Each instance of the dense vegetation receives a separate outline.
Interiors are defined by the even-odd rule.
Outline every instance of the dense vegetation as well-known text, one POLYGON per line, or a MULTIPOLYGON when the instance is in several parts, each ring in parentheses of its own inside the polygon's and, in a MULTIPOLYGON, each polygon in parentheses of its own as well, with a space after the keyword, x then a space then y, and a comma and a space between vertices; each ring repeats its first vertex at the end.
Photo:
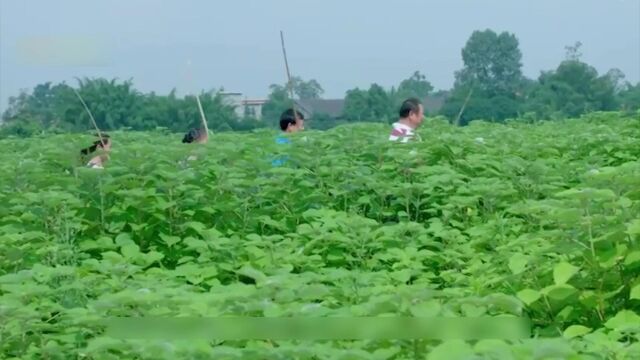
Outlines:
POLYGON ((472 359, 472 353, 487 359, 632 359, 640 357, 640 161, 640 125, 637 119, 614 113, 598 113, 579 119, 531 124, 512 122, 505 124, 473 123, 460 129, 439 118, 429 119, 419 132, 425 141, 414 144, 387 143, 388 127, 381 124, 353 124, 322 132, 310 131, 294 137, 287 166, 272 168, 270 160, 281 152, 268 129, 251 134, 220 133, 203 146, 180 145, 180 137, 160 130, 145 132, 111 132, 115 147, 106 170, 96 170, 80 167, 76 155, 92 138, 66 134, 0 141, 0 352, 3 358, 163 359, 234 358, 323 359, 472 359), (532 319, 534 339, 523 341, 484 340, 476 342, 415 340, 325 341, 154 341, 122 340, 106 337, 94 320, 107 316, 392 316, 473 316, 509 314, 532 319), (185 163, 187 155, 197 154, 199 161, 185 163))

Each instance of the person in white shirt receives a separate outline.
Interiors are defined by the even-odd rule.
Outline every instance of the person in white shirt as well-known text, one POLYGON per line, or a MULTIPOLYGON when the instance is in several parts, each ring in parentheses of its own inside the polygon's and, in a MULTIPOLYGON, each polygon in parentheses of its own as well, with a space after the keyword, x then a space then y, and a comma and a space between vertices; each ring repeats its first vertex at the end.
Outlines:
POLYGON ((109 159, 109 154, 111 150, 112 142, 108 134, 101 134, 101 138, 93 143, 92 145, 86 148, 81 150, 81 155, 90 155, 95 152, 99 149, 103 149, 103 153, 95 156, 86 164, 87 167, 92 168, 99 169, 103 169, 105 164, 109 159))
POLYGON ((420 140, 415 131, 422 123, 424 116, 424 107, 418 99, 414 98, 411 98, 404 101, 401 106, 399 112, 399 120, 392 125, 392 129, 389 138, 390 141, 399 141, 404 143, 415 139, 420 140))

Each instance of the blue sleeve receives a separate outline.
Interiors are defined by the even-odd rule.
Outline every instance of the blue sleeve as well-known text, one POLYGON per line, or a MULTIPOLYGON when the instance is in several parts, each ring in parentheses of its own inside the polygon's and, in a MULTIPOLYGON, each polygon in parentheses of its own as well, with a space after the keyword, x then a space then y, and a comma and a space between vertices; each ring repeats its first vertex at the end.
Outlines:
MULTIPOLYGON (((282 156, 278 156, 273 160, 272 161, 272 166, 276 167, 284 165, 287 161, 289 156, 285 155, 280 155, 282 156)), ((287 145, 291 144, 291 141, 287 138, 282 136, 278 136, 276 139, 276 143, 280 145, 287 145)))

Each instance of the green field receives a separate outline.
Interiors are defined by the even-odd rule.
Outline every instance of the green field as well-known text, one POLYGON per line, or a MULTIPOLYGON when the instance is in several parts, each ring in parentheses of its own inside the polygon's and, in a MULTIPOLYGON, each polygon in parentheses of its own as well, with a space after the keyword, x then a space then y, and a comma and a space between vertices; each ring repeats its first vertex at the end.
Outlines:
POLYGON ((385 141, 390 127, 382 124, 352 124, 324 132, 310 131, 293 136, 293 147, 282 149, 274 141, 275 132, 215 134, 206 146, 181 145, 181 134, 113 132, 114 149, 106 170, 83 169, 78 160, 79 151, 93 140, 90 136, 66 135, 0 140, 0 354, 7 359, 640 359, 640 120, 602 112, 577 119, 536 124, 508 124, 474 123, 464 129, 430 118, 419 131, 423 143, 397 144, 385 141), (526 317, 533 323, 531 340, 411 340, 269 341, 257 340, 123 340, 104 336, 100 318, 119 316, 214 317, 226 316, 269 317, 457 316, 472 317, 505 314, 526 317), (285 167, 271 167, 271 159, 286 150, 291 158, 285 167), (190 154, 198 155, 199 161, 184 162, 190 154))

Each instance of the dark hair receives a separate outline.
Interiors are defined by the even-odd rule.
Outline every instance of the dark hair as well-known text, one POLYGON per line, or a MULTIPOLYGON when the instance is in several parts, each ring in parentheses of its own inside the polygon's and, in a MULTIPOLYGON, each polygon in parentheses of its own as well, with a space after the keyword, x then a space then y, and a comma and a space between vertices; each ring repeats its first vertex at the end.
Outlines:
MULTIPOLYGON (((292 108, 289 108, 281 114, 280 119, 280 127, 282 131, 284 131, 289 127, 287 126, 292 125, 296 123, 296 121, 293 110, 292 108)), ((297 115, 300 120, 304 120, 304 116, 301 112, 297 111, 296 112, 297 115)))
POLYGON ((407 117, 412 113, 417 113, 419 112, 419 108, 421 104, 420 100, 416 98, 410 98, 406 100, 405 100, 402 104, 399 111, 399 115, 402 119, 407 117))
POLYGON ((189 132, 185 134, 182 140, 182 143, 191 143, 205 136, 206 134, 204 129, 198 129, 194 128, 189 130, 189 132))
MULTIPOLYGON (((94 141, 92 145, 88 147, 81 150, 81 154, 86 155, 90 154, 96 151, 98 147, 103 147, 102 141, 100 140, 96 140, 98 141, 94 141)), ((105 143, 108 143, 110 140, 110 136, 107 134, 102 134, 102 138, 105 143)), ((98 136, 100 135, 96 134, 94 135, 98 136)))

